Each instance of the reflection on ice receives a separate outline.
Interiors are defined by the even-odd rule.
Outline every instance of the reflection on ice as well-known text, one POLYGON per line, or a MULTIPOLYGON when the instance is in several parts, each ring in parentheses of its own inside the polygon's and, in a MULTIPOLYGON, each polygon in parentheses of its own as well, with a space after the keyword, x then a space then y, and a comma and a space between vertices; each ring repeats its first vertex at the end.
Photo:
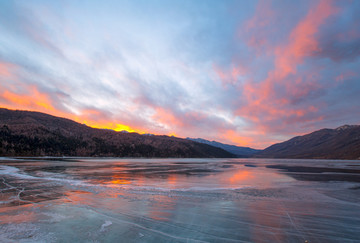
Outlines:
POLYGON ((103 165, 94 165, 94 168, 83 168, 81 170, 72 171, 68 170, 67 173, 75 177, 87 178, 89 183, 101 184, 109 187, 127 189, 142 189, 165 190, 205 190, 228 189, 236 189, 246 187, 267 186, 272 183, 281 183, 295 181, 290 177, 280 174, 275 171, 262 168, 250 168, 243 165, 229 165, 229 162, 222 163, 217 161, 197 163, 186 162, 188 163, 170 162, 165 163, 153 162, 129 163, 127 161, 124 163, 112 163, 110 167, 106 167, 103 165))
POLYGON ((120 239, 125 242, 296 242, 351 242, 360 241, 360 196, 359 183, 353 179, 359 176, 357 169, 360 161, 341 163, 337 161, 310 161, 288 160, 286 161, 237 159, 227 160, 204 159, 194 160, 185 159, 151 160, 80 159, 62 160, 11 160, 3 159, 0 163, 0 242, 22 241, 33 242, 116 242, 120 239), (315 172, 328 180, 314 181, 315 172))

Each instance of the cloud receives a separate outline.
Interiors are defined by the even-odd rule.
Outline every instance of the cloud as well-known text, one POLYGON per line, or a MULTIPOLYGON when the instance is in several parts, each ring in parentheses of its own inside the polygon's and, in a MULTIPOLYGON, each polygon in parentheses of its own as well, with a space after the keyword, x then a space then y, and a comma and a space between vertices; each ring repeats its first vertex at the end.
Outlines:
POLYGON ((320 27, 324 24, 329 17, 337 13, 336 8, 332 6, 330 1, 320 1, 317 5, 310 9, 304 18, 299 21, 289 34, 287 43, 273 48, 269 51, 273 50, 274 62, 274 68, 268 71, 267 77, 263 80, 259 82, 248 82, 243 85, 242 89, 245 100, 245 105, 241 106, 237 111, 237 115, 245 117, 258 124, 258 128, 269 132, 282 130, 288 124, 311 122, 321 120, 321 116, 317 116, 321 104, 308 104, 305 100, 314 100, 314 97, 321 95, 323 87, 312 75, 318 76, 317 69, 313 75, 311 69, 306 72, 297 70, 304 64, 306 58, 319 49, 316 37, 320 27))
POLYGON ((211 140, 261 148, 276 142, 326 126, 337 126, 343 123, 360 123, 360 117, 353 112, 360 108, 356 93, 360 92, 359 78, 359 20, 360 4, 356 2, 320 1, 303 1, 296 3, 289 1, 224 1, 202 2, 184 1, 180 3, 156 2, 135 4, 131 1, 114 2, 108 6, 96 1, 83 4, 73 1, 61 4, 39 0, 35 3, 17 2, 0 2, 0 105, 8 108, 31 109, 69 118, 96 127, 159 134, 175 134, 181 137, 200 137, 211 140), (333 114, 341 114, 341 119, 333 114))
POLYGON ((331 18, 331 22, 323 28, 323 32, 319 33, 318 40, 320 42, 319 46, 322 47, 314 51, 311 55, 321 58, 328 58, 335 62, 339 63, 344 62, 353 62, 357 60, 360 54, 360 3, 356 1, 351 4, 353 5, 346 5, 346 2, 341 2, 335 1, 334 3, 339 13, 337 14, 343 17, 339 18, 331 18))

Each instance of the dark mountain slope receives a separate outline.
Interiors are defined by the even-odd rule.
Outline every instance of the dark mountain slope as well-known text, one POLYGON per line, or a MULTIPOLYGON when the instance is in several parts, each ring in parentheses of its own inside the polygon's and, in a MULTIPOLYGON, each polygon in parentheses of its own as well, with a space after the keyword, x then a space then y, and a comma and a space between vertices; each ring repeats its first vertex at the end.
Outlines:
POLYGON ((94 156, 139 157, 234 157, 234 155, 226 151, 219 148, 175 137, 161 136, 152 136, 142 135, 135 133, 128 133, 116 132, 111 130, 95 129, 68 119, 56 117, 42 113, 27 111, 17 111, 0 108, 0 156, 94 156))
POLYGON ((187 139, 201 143, 207 144, 212 146, 221 148, 237 156, 238 157, 249 157, 254 154, 259 152, 261 150, 254 149, 247 147, 243 147, 232 145, 225 144, 214 141, 209 141, 204 139, 198 138, 187 138, 187 139))
POLYGON ((256 157, 273 158, 304 158, 313 159, 317 158, 324 159, 360 159, 360 125, 345 125, 335 129, 322 129, 303 136, 295 137, 287 141, 272 145, 254 156, 256 157))

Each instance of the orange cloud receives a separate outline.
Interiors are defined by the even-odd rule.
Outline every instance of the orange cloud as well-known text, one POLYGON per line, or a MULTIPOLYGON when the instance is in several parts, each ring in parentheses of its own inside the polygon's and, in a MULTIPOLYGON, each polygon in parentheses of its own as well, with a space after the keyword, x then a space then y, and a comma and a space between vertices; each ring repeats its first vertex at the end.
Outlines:
POLYGON ((102 115, 100 111, 92 109, 84 109, 80 111, 80 114, 76 115, 70 112, 64 111, 56 108, 53 104, 54 102, 49 94, 40 91, 36 86, 32 86, 24 85, 23 88, 27 91, 23 93, 18 93, 8 90, 4 87, 0 86, 4 91, 0 92, 0 106, 5 107, 11 109, 19 109, 43 112, 53 115, 70 119, 80 123, 85 124, 91 127, 103 129, 109 129, 117 131, 124 131, 142 133, 147 133, 146 129, 131 127, 133 126, 122 124, 117 121, 108 120, 102 119, 102 115))
POLYGON ((259 125, 257 125, 255 129, 252 129, 248 131, 246 130, 241 131, 240 133, 233 130, 229 130, 221 131, 218 132, 218 138, 216 138, 221 140, 219 141, 223 141, 226 143, 233 144, 239 146, 250 147, 260 149, 264 148, 279 141, 268 136, 267 132, 265 127, 264 129, 260 123, 259 125), (238 135, 241 134, 243 135, 238 135))
POLYGON ((75 114, 65 109, 61 109, 61 104, 49 93, 44 92, 34 85, 30 85, 20 81, 15 72, 19 67, 12 63, 0 62, 0 107, 5 107, 11 109, 18 109, 29 110, 47 113, 55 116, 64 117, 89 126, 96 128, 109 129, 117 131, 121 131, 124 130, 129 132, 148 133, 145 129, 140 128, 129 125, 123 124, 119 121, 115 121, 108 117, 104 117, 101 111, 94 109, 83 109, 79 111, 79 114, 75 114))
POLYGON ((38 90, 35 86, 31 86, 30 89, 27 94, 19 94, 6 90, 5 91, 1 93, 1 97, 6 100, 6 105, 3 105, 8 107, 10 107, 8 106, 24 109, 40 110, 46 112, 54 112, 57 110, 53 107, 51 99, 47 96, 49 95, 39 92, 38 90))
POLYGON ((9 63, 0 62, 0 105, 6 107, 16 109, 21 109, 38 110, 44 112, 57 112, 53 105, 50 97, 48 94, 40 92, 36 86, 24 84, 20 87, 17 75, 13 72, 19 68, 15 64, 9 63))
POLYGON ((253 139, 249 137, 239 136, 235 131, 231 130, 228 130, 223 133, 222 137, 227 140, 234 144, 241 146, 248 146, 253 143, 253 139))
POLYGON ((171 110, 160 107, 156 107, 155 109, 155 113, 152 117, 155 121, 161 125, 163 125, 170 128, 176 126, 181 127, 184 125, 182 121, 175 116, 171 110))

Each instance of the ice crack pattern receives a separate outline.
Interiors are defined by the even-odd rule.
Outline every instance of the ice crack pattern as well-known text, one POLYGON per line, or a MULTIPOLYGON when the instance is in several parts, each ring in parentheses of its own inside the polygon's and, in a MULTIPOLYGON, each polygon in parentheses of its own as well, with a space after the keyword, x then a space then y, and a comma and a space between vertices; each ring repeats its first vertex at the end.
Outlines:
POLYGON ((360 240, 360 195, 359 184, 357 180, 359 161, 315 161, 286 160, 244 159, 68 159, 14 159, 10 160, 3 158, 0 163, 0 242, 114 242, 120 239, 124 242, 292 242, 355 242, 360 240), (317 180, 316 174, 320 175, 321 180, 317 180))

